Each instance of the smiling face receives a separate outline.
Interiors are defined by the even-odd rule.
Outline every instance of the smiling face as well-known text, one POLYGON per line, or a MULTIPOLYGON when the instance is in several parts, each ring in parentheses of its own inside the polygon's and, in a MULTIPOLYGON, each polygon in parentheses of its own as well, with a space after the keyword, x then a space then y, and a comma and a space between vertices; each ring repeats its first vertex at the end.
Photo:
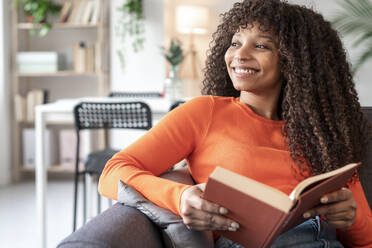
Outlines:
POLYGON ((275 96, 279 95, 281 87, 279 61, 278 49, 274 37, 268 33, 265 33, 259 30, 259 25, 255 24, 254 26, 239 30, 238 32, 234 34, 231 44, 225 54, 225 60, 228 72, 233 84, 234 88, 239 91, 245 91, 260 95, 264 94, 268 96, 275 96))

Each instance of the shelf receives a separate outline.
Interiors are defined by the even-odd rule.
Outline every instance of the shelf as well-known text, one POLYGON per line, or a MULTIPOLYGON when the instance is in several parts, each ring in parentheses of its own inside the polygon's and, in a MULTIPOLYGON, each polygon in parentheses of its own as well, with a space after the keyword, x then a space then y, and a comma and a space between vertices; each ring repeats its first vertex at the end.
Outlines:
MULTIPOLYGON (((74 126, 70 122, 54 121, 49 121, 46 123, 46 127, 51 127, 49 126, 58 127, 66 127, 70 128, 74 126)), ((17 123, 23 128, 34 128, 34 122, 26 121, 18 121, 17 123)))
MULTIPOLYGON (((110 17, 111 1, 103 0, 96 0, 102 8, 97 13, 97 23, 91 24, 73 23, 69 22, 65 23, 60 23, 58 18, 51 20, 52 28, 45 38, 38 38, 37 32, 42 28, 42 24, 27 23, 25 14, 12 8, 12 22, 10 35, 12 39, 11 63, 12 75, 9 88, 13 89, 10 97, 14 98, 16 94, 24 98, 18 99, 17 104, 13 104, 12 112, 21 111, 23 116, 22 121, 19 120, 20 115, 13 114, 12 123, 14 127, 12 130, 13 150, 12 158, 13 180, 18 181, 29 176, 35 177, 35 167, 23 165, 23 155, 22 150, 24 139, 23 131, 28 128, 34 129, 36 124, 32 121, 26 121, 27 113, 25 116, 25 102, 27 105, 27 94, 34 89, 43 89, 48 90, 51 96, 56 96, 51 98, 53 102, 62 98, 83 97, 87 94, 102 96, 107 94, 106 92, 109 87, 110 74, 109 73, 110 53, 109 49, 110 39, 110 17), (59 52, 67 56, 72 55, 72 62, 71 66, 61 68, 57 68, 58 72, 46 72, 33 70, 28 70, 18 71, 17 56, 18 52, 29 52, 32 51, 52 51, 59 52), (75 49, 76 42, 81 40, 86 41, 89 45, 98 44, 94 46, 95 50, 93 60, 95 72, 76 72, 74 67, 75 57, 75 49), (28 32, 36 28, 35 37, 31 37, 28 32), (68 83, 69 89, 61 87, 61 81, 68 83), (67 42, 63 37, 68 37, 67 42), (96 95, 93 91, 97 90, 96 95), (84 81, 82 84, 78 83, 84 81), (85 90, 87 87, 89 91, 85 90)), ((74 169, 60 162, 54 162, 57 164, 47 168, 48 176, 58 178, 60 174, 64 177, 72 178, 74 169)), ((72 120, 61 122, 62 119, 56 118, 46 120, 46 126, 55 136, 60 130, 67 129, 75 130, 72 120)), ((58 0, 63 3, 65 0, 58 0)))
POLYGON ((73 71, 57 71, 59 72, 43 73, 17 73, 17 76, 20 77, 57 77, 74 76, 97 76, 98 74, 94 72, 87 72, 81 73, 73 71))
MULTIPOLYGON (((91 28, 98 28, 98 25, 96 24, 80 24, 62 23, 54 23, 56 24, 52 24, 52 29, 74 29, 91 28)), ((17 27, 19 28, 17 29, 29 30, 34 28, 34 24, 30 23, 18 23, 17 27)), ((38 29, 40 25, 37 25, 37 27, 38 29)))
MULTIPOLYGON (((74 168, 69 167, 65 167, 61 165, 53 165, 47 168, 48 173, 72 173, 70 174, 74 173, 74 168)), ((33 173, 35 172, 35 168, 33 168, 21 166, 21 171, 27 173, 33 173)))

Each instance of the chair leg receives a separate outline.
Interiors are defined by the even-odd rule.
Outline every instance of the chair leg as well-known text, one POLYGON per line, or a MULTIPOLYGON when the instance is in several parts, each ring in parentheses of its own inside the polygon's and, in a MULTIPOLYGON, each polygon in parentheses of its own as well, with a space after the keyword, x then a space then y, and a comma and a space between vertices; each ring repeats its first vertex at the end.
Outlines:
POLYGON ((75 171, 74 182, 74 207, 73 224, 73 231, 74 233, 76 229, 77 219, 77 204, 78 188, 78 176, 79 176, 77 171, 75 171))
POLYGON ((98 192, 97 190, 97 214, 98 216, 101 212, 101 197, 99 193, 98 192))
POLYGON ((87 218, 87 203, 86 186, 86 175, 87 175, 84 171, 83 176, 83 226, 86 222, 87 218))

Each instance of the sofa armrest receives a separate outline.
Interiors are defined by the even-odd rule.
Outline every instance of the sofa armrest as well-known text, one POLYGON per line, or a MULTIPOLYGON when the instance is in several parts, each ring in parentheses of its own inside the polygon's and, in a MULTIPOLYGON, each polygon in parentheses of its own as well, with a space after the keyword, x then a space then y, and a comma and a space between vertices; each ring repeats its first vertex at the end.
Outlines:
POLYGON ((162 235, 156 226, 144 215, 139 211, 133 208, 117 203, 91 220, 82 227, 63 240, 56 248, 79 248, 83 247, 98 248, 125 248, 140 247, 159 248, 163 247, 162 235))

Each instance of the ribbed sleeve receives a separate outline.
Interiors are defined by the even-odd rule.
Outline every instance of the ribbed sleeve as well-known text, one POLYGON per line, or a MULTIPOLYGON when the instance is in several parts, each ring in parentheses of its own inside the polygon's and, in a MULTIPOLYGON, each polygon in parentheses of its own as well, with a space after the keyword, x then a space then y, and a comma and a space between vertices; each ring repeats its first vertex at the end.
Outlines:
POLYGON ((360 183, 361 182, 356 182, 358 183, 353 184, 349 187, 353 194, 355 200, 357 204, 357 208, 356 217, 353 225, 349 227, 346 231, 342 231, 338 230, 338 236, 342 243, 348 247, 359 248, 372 248, 372 214, 369 206, 365 197, 364 192, 360 183))

